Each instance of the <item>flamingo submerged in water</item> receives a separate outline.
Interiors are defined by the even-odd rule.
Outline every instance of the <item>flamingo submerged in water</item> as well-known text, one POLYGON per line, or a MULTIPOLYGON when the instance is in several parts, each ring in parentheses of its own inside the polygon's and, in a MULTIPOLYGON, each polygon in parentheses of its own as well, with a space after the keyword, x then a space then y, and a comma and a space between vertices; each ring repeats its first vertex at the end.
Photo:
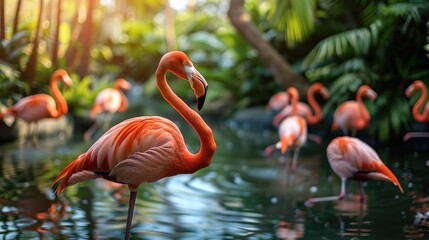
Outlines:
POLYGON ((362 181, 373 180, 381 180, 390 182, 397 186, 403 194, 403 189, 395 175, 393 174, 381 160, 376 152, 366 143, 356 138, 344 136, 333 139, 327 148, 327 158, 332 169, 341 179, 341 193, 337 196, 311 198, 304 203, 307 205, 311 205, 316 202, 342 200, 346 194, 346 180, 349 179, 355 180, 359 182, 360 190, 360 199, 362 203, 365 197, 363 188, 362 181))
MULTIPOLYGON (((125 112, 128 106, 128 102, 126 97, 122 91, 130 91, 131 87, 130 83, 124 79, 116 79, 115 83, 113 88, 108 88, 101 91, 97 94, 95 102, 92 107, 90 115, 92 119, 95 119, 98 113, 104 113, 103 123, 105 131, 109 126, 114 113, 119 112, 125 112)), ((84 133, 84 140, 89 140, 93 133, 97 130, 99 126, 99 122, 95 120, 94 124, 84 133)))
MULTIPOLYGON (((297 115, 302 117, 306 120, 309 125, 317 124, 321 120, 322 116, 320 106, 315 99, 315 94, 320 94, 325 100, 329 98, 329 92, 326 88, 322 83, 313 83, 309 88, 307 92, 307 100, 310 105, 300 102, 297 103, 297 115)), ((293 106, 287 105, 274 117, 273 121, 273 125, 277 127, 283 119, 287 117, 292 116, 292 110, 293 106)))
POLYGON ((37 94, 25 97, 20 100, 14 105, 10 107, 0 114, 0 119, 3 119, 6 125, 11 126, 17 117, 24 120, 29 124, 27 137, 33 136, 37 136, 37 124, 39 120, 47 118, 59 118, 68 112, 68 106, 66 101, 57 86, 57 82, 60 81, 67 87, 72 87, 72 81, 67 72, 62 69, 58 69, 51 76, 49 84, 53 97, 47 94, 37 94), (34 124, 35 130, 31 131, 34 124))
MULTIPOLYGON (((405 94, 409 99, 413 94, 421 90, 421 94, 419 98, 412 108, 412 115, 415 121, 423 123, 429 123, 429 102, 427 102, 427 88, 424 83, 420 80, 416 80, 406 89, 405 94)), ((408 133, 404 135, 403 139, 406 141, 414 137, 429 137, 429 133, 427 132, 408 132, 408 133)))
POLYGON ((216 144, 211 129, 198 114, 185 104, 171 89, 167 83, 166 73, 171 72, 178 77, 188 81, 196 96, 198 111, 203 107, 208 85, 205 79, 194 67, 191 61, 183 52, 175 51, 166 54, 162 57, 156 71, 156 80, 157 86, 164 99, 186 120, 197 133, 200 143, 200 150, 194 154, 187 149, 184 139, 178 127, 171 121, 165 118, 157 116, 145 116, 128 119, 114 126, 104 134, 91 146, 87 152, 82 154, 67 166, 56 178, 52 184, 62 181, 55 191, 59 195, 69 186, 82 181, 98 178, 102 178, 114 182, 128 185, 130 193, 125 239, 129 239, 133 212, 138 189, 141 184, 154 182, 166 177, 182 174, 191 174, 209 165, 216 149, 216 144))
POLYGON ((292 87, 288 87, 287 92, 291 96, 292 106, 292 116, 286 118, 281 122, 278 130, 279 134, 280 141, 274 145, 268 146, 265 150, 266 155, 270 155, 274 148, 279 148, 282 154, 283 154, 289 149, 293 150, 293 155, 291 167, 291 171, 295 171, 297 167, 298 156, 300 148, 306 143, 307 139, 307 125, 306 120, 302 117, 297 115, 297 103, 299 98, 299 94, 296 88, 292 87))
POLYGON ((334 114, 334 121, 332 125, 332 131, 336 131, 339 127, 342 130, 344 135, 347 135, 349 129, 354 137, 357 130, 362 130, 368 128, 371 118, 369 113, 363 102, 363 97, 369 98, 372 102, 377 98, 377 94, 367 85, 362 85, 358 90, 356 97, 356 101, 351 100, 343 103, 337 108, 334 114))

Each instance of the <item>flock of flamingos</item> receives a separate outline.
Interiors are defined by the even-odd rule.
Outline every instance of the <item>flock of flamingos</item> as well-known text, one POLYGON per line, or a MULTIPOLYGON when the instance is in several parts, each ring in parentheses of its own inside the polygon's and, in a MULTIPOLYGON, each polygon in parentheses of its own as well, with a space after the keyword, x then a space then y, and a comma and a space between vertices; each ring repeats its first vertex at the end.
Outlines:
MULTIPOLYGON (((185 104, 170 88, 165 77, 167 72, 171 72, 179 78, 188 81, 195 94, 198 111, 203 107, 208 86, 206 80, 194 67, 191 61, 183 52, 175 51, 166 54, 162 57, 156 71, 156 80, 157 86, 164 99, 190 124, 197 134, 200 142, 200 150, 196 153, 189 152, 179 128, 170 120, 159 116, 142 116, 125 120, 109 129, 84 153, 79 156, 60 172, 52 184, 57 186, 55 193, 59 196, 67 187, 82 181, 98 178, 102 178, 117 183, 129 185, 130 196, 125 239, 129 239, 135 202, 139 186, 144 183, 154 182, 166 177, 182 174, 191 174, 209 165, 216 150, 216 144, 211 130, 198 113, 185 104)), ((401 185, 393 173, 383 164, 378 155, 368 144, 354 137, 357 131, 367 128, 370 121, 370 115, 363 102, 363 97, 374 101, 378 95, 368 86, 363 84, 358 90, 355 101, 348 101, 340 105, 335 112, 332 130, 341 129, 345 136, 333 139, 327 147, 327 155, 331 168, 341 179, 341 193, 337 196, 311 198, 306 201, 306 205, 311 205, 315 202, 341 200, 346 196, 346 179, 358 180, 360 187, 360 200, 364 202, 364 194, 361 182, 368 180, 381 180, 391 182, 403 192, 401 185), (350 132, 352 137, 346 136, 350 132)), ((268 108, 279 112, 273 119, 273 125, 278 127, 279 139, 278 143, 267 147, 264 152, 268 154, 279 149, 282 154, 288 151, 292 151, 291 170, 297 169, 298 153, 309 138, 317 142, 321 139, 307 132, 307 124, 317 124, 321 119, 321 110, 313 95, 318 94, 327 99, 330 93, 321 83, 314 83, 307 92, 308 105, 299 101, 298 90, 290 86, 287 91, 275 94, 267 104, 268 108)), ((72 87, 72 82, 66 71, 60 69, 54 72, 51 78, 50 87, 54 98, 46 94, 38 94, 26 97, 0 114, 0 118, 8 125, 12 124, 15 118, 20 118, 30 124, 28 136, 37 134, 37 129, 32 131, 31 125, 36 125, 39 120, 45 118, 57 118, 68 112, 67 103, 56 85, 59 80, 67 87, 72 87)), ((117 111, 122 112, 126 110, 128 103, 123 91, 129 90, 131 86, 125 79, 117 79, 114 88, 105 89, 98 94, 90 115, 94 120, 98 113, 105 112, 104 125, 109 125, 112 115, 117 111)), ((427 94, 426 87, 422 81, 418 80, 408 87, 405 94, 409 97, 416 92, 421 91, 421 96, 412 109, 414 120, 421 122, 429 122, 429 104, 425 105, 427 94)), ((87 141, 100 126, 96 120, 83 136, 87 141)), ((408 133, 404 138, 429 136, 429 133, 408 133)))

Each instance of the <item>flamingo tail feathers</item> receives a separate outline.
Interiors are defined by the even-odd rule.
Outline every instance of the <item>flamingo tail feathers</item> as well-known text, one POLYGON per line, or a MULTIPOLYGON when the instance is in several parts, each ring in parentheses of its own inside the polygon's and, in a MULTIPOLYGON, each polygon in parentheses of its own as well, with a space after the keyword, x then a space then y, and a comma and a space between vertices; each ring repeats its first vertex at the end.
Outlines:
POLYGON ((86 162, 87 154, 85 153, 79 156, 78 158, 73 161, 65 168, 62 171, 55 179, 52 184, 52 186, 61 181, 60 185, 56 188, 55 193, 59 196, 65 189, 67 187, 77 183, 81 181, 92 179, 99 177, 98 175, 92 172, 86 170, 86 162))

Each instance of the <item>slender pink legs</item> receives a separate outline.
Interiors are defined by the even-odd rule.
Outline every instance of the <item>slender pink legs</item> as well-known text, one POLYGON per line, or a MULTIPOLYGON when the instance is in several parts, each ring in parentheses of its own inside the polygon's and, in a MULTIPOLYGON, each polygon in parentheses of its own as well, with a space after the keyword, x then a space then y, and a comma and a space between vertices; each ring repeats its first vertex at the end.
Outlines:
POLYGON ((137 195, 137 191, 130 191, 130 195, 128 213, 127 220, 125 237, 124 238, 125 240, 129 240, 130 236, 130 232, 131 228, 133 214, 134 212, 134 208, 137 195))
POLYGON ((310 206, 317 202, 332 201, 341 200, 345 197, 346 193, 346 178, 342 178, 341 181, 341 191, 339 195, 337 196, 332 196, 315 198, 311 198, 307 200, 304 204, 307 206, 310 206))

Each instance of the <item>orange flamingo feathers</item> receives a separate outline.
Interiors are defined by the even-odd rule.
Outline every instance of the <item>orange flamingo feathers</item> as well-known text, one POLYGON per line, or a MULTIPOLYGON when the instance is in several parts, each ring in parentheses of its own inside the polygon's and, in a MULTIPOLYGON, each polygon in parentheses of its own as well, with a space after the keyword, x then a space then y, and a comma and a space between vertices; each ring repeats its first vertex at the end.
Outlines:
MULTIPOLYGON (((103 90, 98 93, 94 104, 91 110, 90 115, 92 119, 95 119, 98 113, 103 113, 103 127, 106 131, 109 126, 110 128, 110 123, 113 116, 116 112, 125 112, 128 107, 128 102, 126 97, 122 91, 130 91, 131 87, 130 83, 124 79, 116 79, 115 83, 113 88, 108 88, 103 90)), ((99 127, 99 122, 95 120, 94 124, 84 133, 84 140, 89 140, 90 138, 99 127)))
POLYGON ((31 134, 31 124, 36 124, 40 120, 46 118, 58 118, 67 113, 68 111, 68 106, 66 101, 57 86, 57 82, 60 81, 67 87, 72 87, 72 80, 64 69, 57 69, 52 75, 50 79, 50 89, 54 97, 46 94, 36 94, 23 98, 14 105, 5 110, 0 116, 0 119, 3 119, 8 126, 12 125, 16 117, 22 119, 30 124, 28 136, 37 135, 37 131, 31 134), (9 121, 5 119, 11 119, 9 121))
POLYGON ((114 182, 129 185, 130 195, 125 239, 129 239, 135 202, 139 186, 144 183, 154 182, 166 177, 182 174, 191 174, 209 165, 216 149, 216 144, 211 130, 198 113, 185 104, 170 88, 166 79, 166 73, 171 72, 178 77, 188 81, 196 96, 198 111, 203 107, 208 84, 204 78, 194 67, 191 61, 183 52, 175 51, 166 54, 162 57, 156 71, 156 80, 157 86, 164 99, 190 124, 197 134, 200 142, 200 150, 196 153, 191 153, 187 148, 179 128, 171 121, 165 118, 157 116, 149 116, 137 117, 126 120, 114 126, 105 133, 84 153, 66 167, 53 182, 53 185, 61 181, 55 192, 60 195, 66 187, 79 182, 97 178, 102 178, 114 182))
POLYGON ((307 205, 311 205, 316 202, 342 200, 346 194, 346 180, 349 179, 355 180, 359 182, 360 190, 360 198, 362 203, 364 200, 364 192, 362 184, 362 181, 373 180, 381 180, 390 182, 397 186, 403 194, 403 189, 395 175, 388 169, 380 159, 378 155, 369 145, 358 139, 353 137, 337 137, 331 141, 327 148, 327 158, 332 169, 341 179, 341 193, 337 196, 313 198, 308 199, 305 203, 307 205))
MULTIPOLYGON (((419 98, 412 108, 412 115, 415 121, 425 123, 429 123, 429 102, 427 102, 427 88, 425 84, 420 80, 416 80, 406 89, 405 94, 409 99, 411 96, 421 90, 421 94, 419 98)), ((409 132, 404 135, 403 140, 406 141, 410 139, 410 138, 419 137, 429 137, 429 133, 425 132, 409 132)))
POLYGON ((336 131, 339 127, 342 130, 344 135, 347 135, 350 130, 353 136, 355 136, 357 130, 362 130, 368 128, 371 118, 369 113, 363 102, 363 97, 369 98, 372 102, 377 98, 377 94, 367 85, 362 85, 358 90, 356 97, 356 101, 347 101, 341 104, 336 110, 334 114, 334 121, 332 125, 332 131, 336 131))
MULTIPOLYGON (((317 124, 322 118, 320 106, 315 99, 315 94, 320 94, 325 100, 329 98, 329 91, 325 88, 323 84, 319 83, 313 83, 309 88, 307 92, 307 100, 309 105, 301 102, 297 102, 297 115, 302 117, 306 120, 309 125, 317 124)), ((287 117, 292 116, 292 105, 287 105, 273 118, 273 125, 277 127, 283 119, 287 117)))

